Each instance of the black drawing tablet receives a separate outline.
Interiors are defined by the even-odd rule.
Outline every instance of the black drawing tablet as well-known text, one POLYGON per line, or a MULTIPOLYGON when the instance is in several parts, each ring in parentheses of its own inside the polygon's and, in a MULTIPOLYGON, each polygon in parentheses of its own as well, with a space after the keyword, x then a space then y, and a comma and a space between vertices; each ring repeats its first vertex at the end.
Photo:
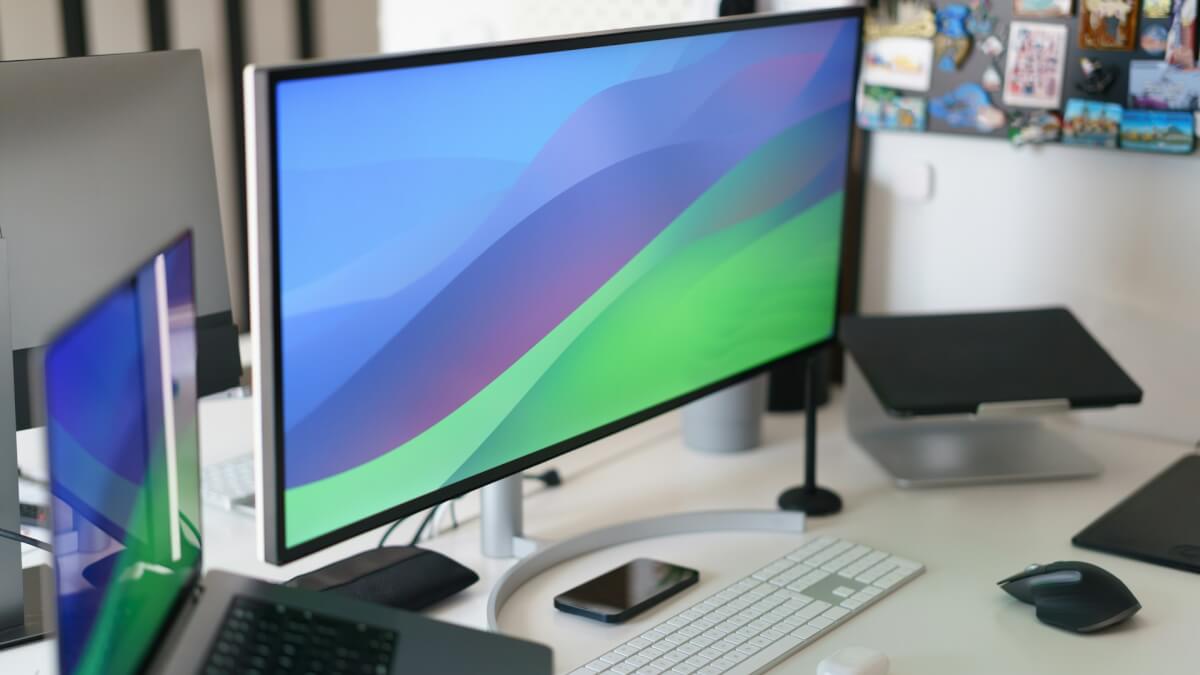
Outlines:
POLYGON ((1200 573, 1200 455, 1192 454, 1179 460, 1075 536, 1072 541, 1077 546, 1189 571, 1200 573))

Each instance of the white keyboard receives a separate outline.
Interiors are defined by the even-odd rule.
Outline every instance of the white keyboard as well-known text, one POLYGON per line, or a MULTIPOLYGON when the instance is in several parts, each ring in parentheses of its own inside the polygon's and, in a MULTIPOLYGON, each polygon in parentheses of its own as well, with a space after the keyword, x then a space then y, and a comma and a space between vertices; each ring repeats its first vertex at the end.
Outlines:
POLYGON ((924 565, 848 541, 822 536, 767 565, 572 672, 571 675, 656 675, 665 673, 672 675, 752 675, 764 672, 922 573, 924 565))
POLYGON ((255 483, 253 455, 247 454, 202 467, 202 492, 204 501, 229 510, 252 510, 254 506, 255 483))

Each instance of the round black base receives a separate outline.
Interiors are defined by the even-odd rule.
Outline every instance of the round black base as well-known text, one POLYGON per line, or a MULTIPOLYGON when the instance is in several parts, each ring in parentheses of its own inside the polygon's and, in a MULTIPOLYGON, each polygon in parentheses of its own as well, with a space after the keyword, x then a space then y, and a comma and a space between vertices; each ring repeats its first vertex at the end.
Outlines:
POLYGON ((779 507, 784 510, 795 511, 800 511, 810 516, 819 516, 832 515, 842 511, 842 500, 837 494, 827 489, 819 487, 811 490, 803 487, 796 487, 788 490, 781 494, 778 500, 779 507))

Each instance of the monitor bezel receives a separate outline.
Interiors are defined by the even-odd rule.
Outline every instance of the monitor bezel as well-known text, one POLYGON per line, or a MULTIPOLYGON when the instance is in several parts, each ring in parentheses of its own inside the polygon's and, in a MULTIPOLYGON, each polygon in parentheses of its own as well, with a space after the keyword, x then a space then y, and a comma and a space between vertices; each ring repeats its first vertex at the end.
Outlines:
MULTIPOLYGON (((281 566, 550 460, 720 390, 756 376, 785 361, 814 353, 835 342, 843 283, 841 255, 845 245, 845 205, 839 237, 839 271, 830 333, 825 339, 541 449, 292 546, 287 546, 284 498, 283 411, 276 398, 282 389, 281 346, 281 318, 277 307, 280 290, 278 270, 278 189, 275 105, 276 85, 284 81, 437 65, 590 48, 839 19, 857 19, 861 28, 864 12, 860 5, 809 11, 741 16, 706 21, 543 39, 539 39, 335 61, 313 62, 270 67, 250 66, 245 71, 247 134, 247 171, 249 185, 252 321, 258 334, 254 343, 255 457, 259 495, 257 512, 259 555, 266 562, 281 566)), ((851 143, 847 143, 846 184, 852 179, 851 143)), ((857 74, 861 66, 861 34, 853 71, 857 74)), ((855 106, 849 106, 848 123, 853 130, 855 106)))

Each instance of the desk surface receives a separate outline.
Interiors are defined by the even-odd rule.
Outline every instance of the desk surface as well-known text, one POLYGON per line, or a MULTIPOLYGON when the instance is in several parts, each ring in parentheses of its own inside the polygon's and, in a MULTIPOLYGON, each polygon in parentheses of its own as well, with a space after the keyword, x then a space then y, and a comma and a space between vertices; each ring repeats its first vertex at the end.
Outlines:
MULTIPOLYGON (((1071 547, 1070 536, 1189 449, 1184 446, 1064 423, 1060 425, 1106 467, 1101 478, 1079 481, 905 491, 893 488, 883 473, 845 434, 840 404, 823 409, 819 423, 821 481, 841 492, 848 506, 841 515, 810 521, 809 531, 855 539, 926 563, 926 574, 776 668, 779 674, 812 674, 819 659, 854 643, 882 649, 892 658, 892 675, 1021 675, 1086 672, 1090 675, 1193 672, 1200 659, 1200 642, 1194 638, 1200 615, 1200 583, 1190 574, 1071 547), (1069 559, 1094 561, 1123 579, 1143 602, 1144 610, 1127 625, 1098 636, 1079 637, 1037 623, 1031 607, 1012 601, 994 582, 1030 563, 1069 559)), ((541 539, 558 540, 607 524, 683 510, 773 508, 778 493, 802 480, 802 416, 767 416, 763 448, 734 456, 705 455, 683 448, 678 432, 679 416, 671 413, 549 463, 564 475, 565 485, 552 491, 530 484, 525 506, 527 535, 541 539)), ((717 534, 665 538, 606 550, 559 566, 526 585, 508 604, 500 619, 503 631, 547 643, 555 648, 557 672, 565 672, 794 546, 797 539, 771 535, 717 534), (700 568, 701 586, 624 626, 605 626, 559 613, 550 604, 554 594, 639 554, 700 568)), ((293 565, 278 569, 254 560, 254 526, 251 518, 205 507, 207 566, 280 581, 378 543, 379 531, 368 533, 293 565)), ((474 494, 459 501, 460 528, 442 533, 428 544, 478 571, 482 582, 430 611, 437 618, 482 628, 489 589, 512 562, 481 559, 474 494)), ((207 462, 250 451, 250 406, 247 400, 209 400, 201 406, 202 445, 207 462)), ((0 673, 53 673, 51 642, 0 653, 0 673)), ((27 434, 20 439, 26 466, 36 461, 38 437, 27 434)), ((397 543, 411 536, 415 523, 409 522, 394 534, 397 543)))

